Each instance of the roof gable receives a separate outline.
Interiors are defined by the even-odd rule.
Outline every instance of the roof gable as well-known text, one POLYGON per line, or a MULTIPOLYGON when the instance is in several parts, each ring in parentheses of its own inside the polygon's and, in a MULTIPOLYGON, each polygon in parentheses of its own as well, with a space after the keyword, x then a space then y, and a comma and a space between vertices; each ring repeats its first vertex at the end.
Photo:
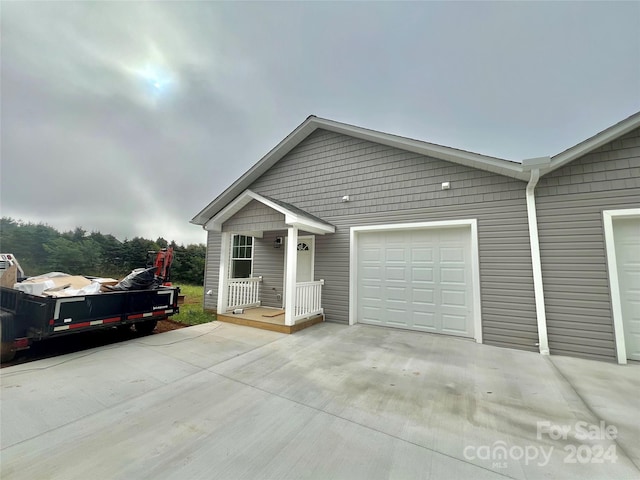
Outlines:
POLYGON ((263 196, 249 190, 246 190, 204 223, 203 227, 207 230, 221 232, 224 223, 231 218, 251 202, 256 201, 284 215, 284 223, 291 226, 296 226, 302 230, 317 234, 334 233, 336 228, 327 222, 312 215, 292 205, 263 196))
POLYGON ((389 146, 431 157, 523 180, 528 180, 529 174, 523 171, 520 163, 412 139, 320 118, 311 115, 299 126, 244 174, 193 218, 190 223, 203 225, 256 180, 316 130, 322 129, 389 146))
POLYGON ((640 111, 633 115, 566 150, 550 158, 550 163, 549 167, 545 169, 544 173, 548 173, 561 167, 624 135, 640 126, 640 111))
MULTIPOLYGON (((624 120, 578 144, 554 156, 529 159, 518 162, 479 154, 390 134, 312 116, 308 118, 245 173, 194 217, 191 223, 205 226, 213 218, 280 160, 316 130, 322 129, 420 154, 426 156, 502 175, 524 181, 530 180, 532 170, 537 170, 541 176, 551 172, 617 138, 640 126, 640 111, 624 120)), ((277 201, 268 199, 273 203, 277 201)))

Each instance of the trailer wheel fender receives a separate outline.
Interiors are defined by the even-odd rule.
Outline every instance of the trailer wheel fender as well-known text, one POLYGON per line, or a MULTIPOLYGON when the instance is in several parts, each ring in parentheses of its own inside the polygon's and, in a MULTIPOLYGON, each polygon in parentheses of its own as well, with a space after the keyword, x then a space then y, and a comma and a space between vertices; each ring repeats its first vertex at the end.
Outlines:
POLYGON ((0 362, 4 363, 10 361, 14 358, 16 353, 15 340, 15 326, 13 313, 2 310, 0 313, 0 362))

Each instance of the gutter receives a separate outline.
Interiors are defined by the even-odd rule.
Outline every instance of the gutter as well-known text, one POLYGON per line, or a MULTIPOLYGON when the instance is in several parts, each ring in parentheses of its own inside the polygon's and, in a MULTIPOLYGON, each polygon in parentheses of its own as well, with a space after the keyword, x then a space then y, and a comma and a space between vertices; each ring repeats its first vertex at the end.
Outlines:
POLYGON ((540 172, 539 165, 532 165, 531 176, 526 188, 526 198, 529 232, 532 261, 537 324, 539 341, 538 346, 541 355, 549 355, 548 339, 546 317, 541 261, 536 210, 535 197, 534 191, 540 177, 540 172))

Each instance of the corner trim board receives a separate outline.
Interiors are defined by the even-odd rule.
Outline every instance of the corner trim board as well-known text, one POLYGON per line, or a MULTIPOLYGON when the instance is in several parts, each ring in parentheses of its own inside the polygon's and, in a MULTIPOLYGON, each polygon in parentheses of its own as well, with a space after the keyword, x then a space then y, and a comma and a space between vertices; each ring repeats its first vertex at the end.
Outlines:
POLYGON ((620 287, 618 278, 617 259, 615 249, 613 223, 614 218, 635 218, 640 217, 640 208, 634 209, 603 210, 603 223, 605 239, 605 244, 608 272, 613 321, 616 350, 616 355, 618 364, 627 364, 627 357, 624 333, 624 326, 622 314, 622 304, 620 296, 620 287))

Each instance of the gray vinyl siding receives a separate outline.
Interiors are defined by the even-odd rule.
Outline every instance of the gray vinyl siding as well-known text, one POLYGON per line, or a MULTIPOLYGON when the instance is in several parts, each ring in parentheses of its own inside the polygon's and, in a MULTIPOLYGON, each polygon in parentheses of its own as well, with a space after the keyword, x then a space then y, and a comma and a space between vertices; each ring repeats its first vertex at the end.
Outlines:
POLYGON ((270 208, 259 202, 252 200, 239 211, 231 218, 224 223, 222 230, 226 232, 237 232, 264 231, 280 229, 286 229, 287 227, 284 222, 285 218, 284 215, 270 208))
MULTIPOLYGON (((336 234, 316 235, 315 277, 325 279, 323 290, 323 304, 327 321, 347 323, 349 310, 349 233, 352 226, 404 223, 476 218, 478 222, 483 339, 485 343, 536 351, 538 342, 525 195, 525 182, 323 130, 317 130, 295 148, 248 188, 257 193, 292 204, 336 226, 336 234), (440 184, 445 181, 451 182, 451 190, 442 190, 440 184), (343 203, 341 197, 349 194, 351 201, 343 203)), ((261 267, 262 254, 257 247, 254 274, 277 274, 282 253, 268 247, 272 236, 265 233, 265 238, 256 245, 263 243, 274 261, 261 267)), ((206 281, 207 288, 216 283, 218 255, 213 252, 206 281)), ((262 289, 282 288, 277 279, 274 286, 262 289)))
POLYGON ((274 248, 274 243, 276 236, 286 237, 287 233, 285 229, 284 231, 276 231, 264 232, 263 238, 254 238, 254 254, 253 277, 262 276, 263 280, 261 286, 261 302, 263 306, 279 308, 282 308, 282 296, 279 300, 277 295, 283 295, 284 269, 284 244, 278 249, 274 248))
POLYGON ((550 353, 608 360, 615 360, 615 343, 612 317, 602 211, 608 210, 640 207, 640 129, 637 129, 549 174, 541 179, 536 190, 536 200, 550 353))

